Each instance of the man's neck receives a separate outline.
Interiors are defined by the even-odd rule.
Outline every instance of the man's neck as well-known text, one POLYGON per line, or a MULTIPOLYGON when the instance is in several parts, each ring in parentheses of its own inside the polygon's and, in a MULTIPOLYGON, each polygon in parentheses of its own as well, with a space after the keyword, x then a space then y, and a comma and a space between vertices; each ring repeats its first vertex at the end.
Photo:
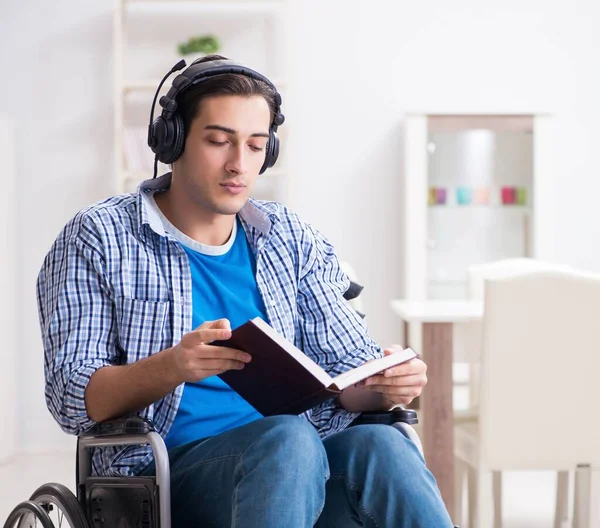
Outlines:
POLYGON ((206 210, 196 203, 188 200, 184 197, 176 197, 176 189, 170 188, 165 191, 154 195, 156 203, 162 212, 173 225, 187 236, 200 243, 212 246, 220 246, 225 244, 231 235, 236 215, 223 215, 206 210))

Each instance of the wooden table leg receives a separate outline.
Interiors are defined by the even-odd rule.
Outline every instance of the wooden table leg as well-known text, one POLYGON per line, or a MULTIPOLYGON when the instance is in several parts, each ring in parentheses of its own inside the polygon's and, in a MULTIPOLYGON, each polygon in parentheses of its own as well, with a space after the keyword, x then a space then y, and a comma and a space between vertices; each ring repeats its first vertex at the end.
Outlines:
POLYGON ((421 407, 423 445, 426 462, 436 479, 444 501, 452 518, 454 507, 454 444, 452 366, 452 323, 423 323, 423 358, 428 366, 428 382, 423 392, 420 403, 421 407))
MULTIPOLYGON (((403 348, 407 348, 411 346, 409 336, 410 331, 408 322, 404 321, 403 323, 404 327, 404 337, 402 345, 403 348)), ((421 398, 417 397, 409 404, 405 406, 406 408, 419 411, 420 407, 420 399, 421 398)))

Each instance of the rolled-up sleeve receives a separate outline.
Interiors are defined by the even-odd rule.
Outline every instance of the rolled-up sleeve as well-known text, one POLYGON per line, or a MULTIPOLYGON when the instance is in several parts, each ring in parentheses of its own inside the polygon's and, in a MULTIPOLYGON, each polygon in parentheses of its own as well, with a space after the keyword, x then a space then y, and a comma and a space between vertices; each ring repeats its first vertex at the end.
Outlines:
MULTIPOLYGON (((304 352, 321 365, 332 377, 383 355, 383 351, 369 335, 365 322, 350 306, 343 296, 349 285, 349 279, 341 268, 333 247, 320 232, 307 225, 304 241, 304 254, 308 256, 300 276, 298 294, 298 314, 301 346, 304 352)), ((330 400, 306 413, 306 418, 317 426, 323 435, 341 429, 357 415, 347 412, 330 400)))
POLYGON ((45 259, 37 281, 37 299, 45 358, 45 395, 48 408, 62 429, 67 433, 78 434, 90 428, 94 423, 87 414, 84 397, 86 388, 92 375, 101 367, 118 363, 114 317, 114 307, 105 273, 105 263, 102 256, 100 240, 95 237, 92 229, 82 226, 74 234, 73 229, 65 229, 57 239, 45 259))

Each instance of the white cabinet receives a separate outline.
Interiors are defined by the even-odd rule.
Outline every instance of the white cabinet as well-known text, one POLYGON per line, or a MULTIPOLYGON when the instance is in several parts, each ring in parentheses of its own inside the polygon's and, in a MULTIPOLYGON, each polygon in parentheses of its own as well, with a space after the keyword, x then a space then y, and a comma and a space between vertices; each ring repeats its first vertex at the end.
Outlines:
POLYGON ((552 158, 553 146, 552 117, 535 114, 489 115, 424 114, 407 114, 405 122, 404 202, 405 294, 407 299, 462 298, 466 293, 466 272, 469 265, 505 258, 526 256, 551 261, 555 260, 553 241, 556 201, 552 158))
MULTIPOLYGON (((194 36, 215 35, 223 46, 217 53, 244 64, 264 74, 275 84, 283 99, 282 113, 286 114, 286 65, 285 26, 287 22, 286 4, 284 0, 249 1, 245 0, 183 0, 179 1, 159 0, 117 0, 114 15, 114 131, 115 171, 114 189, 116 193, 133 191, 142 180, 152 177, 153 154, 146 143, 151 104, 161 78, 183 57, 189 65, 194 60, 178 55, 177 45, 194 36)), ((282 147, 277 164, 259 177, 253 194, 256 198, 282 200, 287 175, 285 142, 289 121, 278 129, 282 147)), ((161 94, 167 93, 175 73, 162 86, 161 94)), ((168 171, 168 167, 159 164, 159 174, 168 171)), ((156 103, 155 116, 163 109, 156 103)))
POLYGON ((13 123, 0 115, 0 154, 3 161, 3 169, 0 174, 2 179, 2 193, 0 193, 0 248, 0 309, 0 334, 2 338, 2 367, 0 371, 0 464, 14 455, 17 447, 17 357, 19 350, 17 339, 17 283, 16 197, 15 131, 13 123))

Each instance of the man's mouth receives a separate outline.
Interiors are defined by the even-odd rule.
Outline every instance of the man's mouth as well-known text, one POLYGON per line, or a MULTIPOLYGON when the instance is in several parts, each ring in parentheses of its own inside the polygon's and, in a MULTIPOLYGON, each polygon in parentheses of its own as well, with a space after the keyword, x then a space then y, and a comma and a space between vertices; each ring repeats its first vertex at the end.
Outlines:
POLYGON ((231 194, 238 194, 242 192, 246 187, 246 185, 242 183, 236 182, 228 182, 220 184, 226 191, 227 192, 231 194))

